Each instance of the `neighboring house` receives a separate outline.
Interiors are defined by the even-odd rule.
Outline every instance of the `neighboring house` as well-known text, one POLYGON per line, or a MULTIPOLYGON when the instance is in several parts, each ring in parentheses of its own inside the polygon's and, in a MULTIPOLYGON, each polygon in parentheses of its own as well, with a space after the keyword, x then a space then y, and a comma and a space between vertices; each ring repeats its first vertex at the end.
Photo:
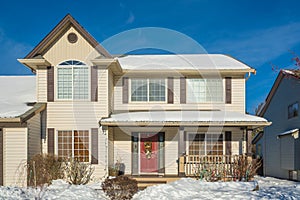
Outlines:
POLYGON ((300 126, 299 109, 300 95, 296 92, 300 90, 300 75, 299 70, 281 70, 278 75, 270 92, 268 95, 264 104, 258 112, 258 115, 263 117, 271 121, 273 125, 265 127, 263 135, 261 132, 261 137, 253 142, 260 148, 264 163, 263 175, 295 180, 300 180, 300 147, 299 130, 300 126))
MULTIPOLYGON (((72 16, 68 15, 23 59, 18 60, 31 69, 36 75, 36 105, 46 105, 46 109, 43 113, 46 117, 40 121, 40 132, 36 141, 24 141, 23 148, 29 149, 32 144, 38 150, 33 153, 45 153, 54 154, 60 157, 73 157, 83 162, 90 162, 95 168, 94 177, 104 177, 108 175, 108 167, 117 162, 122 163, 122 171, 129 175, 155 175, 166 176, 191 175, 190 164, 196 163, 200 156, 218 157, 247 154, 251 153, 251 133, 254 128, 270 125, 268 121, 262 118, 245 114, 245 90, 246 76, 256 71, 245 64, 229 56, 216 54, 174 55, 126 55, 118 57, 111 56, 72 16), (47 124, 44 128, 42 121, 47 124), (181 162, 183 157, 187 161, 181 162)), ((27 150, 27 154, 21 159, 29 159, 34 154, 27 150)), ((14 145, 15 141, 11 138, 9 145, 14 145)), ((13 182, 6 182, 4 177, 4 186, 13 182)))

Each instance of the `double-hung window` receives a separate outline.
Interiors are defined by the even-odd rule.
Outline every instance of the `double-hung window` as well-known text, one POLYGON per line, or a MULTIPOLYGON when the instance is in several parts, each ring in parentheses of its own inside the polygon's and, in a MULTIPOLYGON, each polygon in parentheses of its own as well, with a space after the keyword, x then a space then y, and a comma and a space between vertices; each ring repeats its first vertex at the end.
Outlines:
POLYGON ((196 103, 217 102, 223 102, 224 100, 223 83, 222 79, 218 79, 214 78, 210 79, 198 78, 191 78, 187 79, 187 101, 191 103, 196 103))
POLYGON ((189 133, 188 135, 189 155, 223 155, 223 134, 215 133, 189 133))
POLYGON ((79 61, 69 60, 71 61, 66 61, 58 65, 57 70, 57 99, 66 100, 85 100, 89 99, 89 67, 83 63, 79 61))
POLYGON ((135 78, 131 79, 131 102, 165 102, 166 100, 166 80, 164 79, 142 79, 138 78, 134 79, 135 78))
POLYGON ((89 162, 89 131, 87 130, 65 130, 63 131, 58 131, 57 136, 58 146, 57 151, 58 149, 58 156, 61 158, 73 158, 81 162, 89 162))

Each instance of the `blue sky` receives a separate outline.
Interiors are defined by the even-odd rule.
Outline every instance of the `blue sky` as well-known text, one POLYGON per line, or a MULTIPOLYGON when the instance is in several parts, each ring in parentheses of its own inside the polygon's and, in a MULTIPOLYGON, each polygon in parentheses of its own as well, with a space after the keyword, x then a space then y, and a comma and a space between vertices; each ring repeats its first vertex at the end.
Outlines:
POLYGON ((262 1, 250 0, 223 0, 178 0, 148 1, 124 1, 54 0, 50 1, 40 0, 21 1, 14 0, 10 1, 2 1, 0 8, 0 75, 31 74, 31 72, 16 61, 17 58, 23 58, 67 13, 71 13, 73 17, 101 43, 107 39, 121 32, 135 28, 148 27, 160 27, 175 30, 190 37, 199 43, 209 53, 219 53, 228 54, 246 63, 257 70, 257 75, 251 77, 247 82, 247 111, 253 113, 257 105, 265 99, 277 75, 272 69, 270 62, 282 68, 293 67, 291 60, 292 55, 287 51, 292 50, 300 55, 300 16, 299 11, 300 1, 282 0, 273 1, 269 0, 262 1))

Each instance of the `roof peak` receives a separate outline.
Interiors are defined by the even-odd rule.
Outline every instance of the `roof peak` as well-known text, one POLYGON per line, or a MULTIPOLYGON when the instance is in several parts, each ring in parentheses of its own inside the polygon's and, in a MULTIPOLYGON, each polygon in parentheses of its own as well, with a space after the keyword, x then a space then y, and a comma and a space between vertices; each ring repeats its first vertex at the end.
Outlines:
POLYGON ((101 54, 105 56, 106 57, 111 58, 112 56, 101 46, 99 42, 97 42, 93 36, 86 31, 70 13, 69 13, 42 39, 42 40, 30 53, 25 56, 25 59, 29 59, 33 58, 38 55, 42 55, 46 53, 47 52, 49 47, 55 43, 55 39, 59 37, 68 30, 70 26, 72 26, 84 37, 87 42, 101 54))

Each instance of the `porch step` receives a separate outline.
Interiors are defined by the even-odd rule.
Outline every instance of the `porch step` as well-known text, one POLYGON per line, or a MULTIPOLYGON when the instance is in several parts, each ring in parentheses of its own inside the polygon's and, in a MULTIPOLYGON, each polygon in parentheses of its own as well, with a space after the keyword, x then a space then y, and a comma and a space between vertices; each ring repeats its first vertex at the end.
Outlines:
POLYGON ((144 189, 150 186, 162 184, 164 184, 175 181, 181 178, 179 177, 169 177, 151 176, 131 176, 130 178, 137 180, 138 184, 138 188, 140 189, 144 189))

